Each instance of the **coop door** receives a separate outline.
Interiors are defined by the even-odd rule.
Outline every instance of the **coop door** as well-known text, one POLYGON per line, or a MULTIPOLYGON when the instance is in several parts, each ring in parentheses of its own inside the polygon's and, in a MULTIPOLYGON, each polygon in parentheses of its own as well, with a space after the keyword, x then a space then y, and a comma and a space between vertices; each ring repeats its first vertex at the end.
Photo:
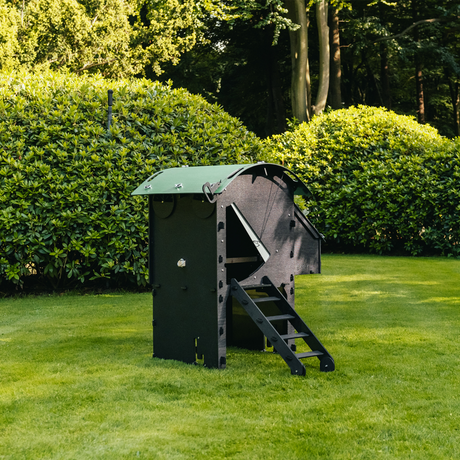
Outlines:
POLYGON ((234 278, 240 281, 245 279, 258 269, 267 261, 270 255, 266 247, 250 225, 235 203, 227 208, 227 214, 226 218, 227 224, 227 257, 226 261, 227 275, 227 282, 234 278))

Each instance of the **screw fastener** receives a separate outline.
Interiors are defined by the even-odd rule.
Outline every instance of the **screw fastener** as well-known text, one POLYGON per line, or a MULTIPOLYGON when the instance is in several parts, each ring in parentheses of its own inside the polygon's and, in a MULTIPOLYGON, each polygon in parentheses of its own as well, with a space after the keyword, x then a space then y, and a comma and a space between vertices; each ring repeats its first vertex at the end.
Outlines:
POLYGON ((177 262, 177 266, 180 268, 182 268, 186 267, 186 260, 182 258, 177 262))

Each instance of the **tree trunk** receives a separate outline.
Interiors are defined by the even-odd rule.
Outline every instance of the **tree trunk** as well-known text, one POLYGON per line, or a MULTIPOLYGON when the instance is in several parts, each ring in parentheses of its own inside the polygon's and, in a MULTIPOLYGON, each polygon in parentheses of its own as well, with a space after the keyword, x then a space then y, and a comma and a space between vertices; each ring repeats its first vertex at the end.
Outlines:
MULTIPOLYGON (((416 49, 414 57, 415 70, 416 92, 418 122, 425 125, 425 105, 423 83, 423 66, 420 60, 420 56, 418 51, 416 49)), ((412 13, 414 24, 418 19, 418 14, 415 5, 415 1, 413 0, 412 3, 412 13)), ((415 42, 419 43, 419 36, 418 29, 417 26, 414 30, 414 36, 415 42)))
MULTIPOLYGON (((307 59, 305 72, 306 84, 306 106, 307 118, 309 122, 312 116, 312 106, 311 83, 310 68, 309 64, 308 53, 307 54, 307 59)), ((306 11, 307 27, 307 31, 308 31, 310 24, 309 12, 307 9, 306 11)), ((307 50, 308 52, 308 47, 307 50)))
POLYGON ((366 92, 366 98, 363 102, 367 105, 376 105, 383 106, 384 104, 381 92, 374 73, 369 63, 369 60, 364 50, 362 54, 362 58, 367 74, 367 80, 366 78, 368 88, 366 92))
POLYGON ((267 129, 267 136, 274 134, 280 134, 286 131, 286 113, 284 100, 282 92, 282 88, 278 57, 277 46, 272 46, 272 34, 265 34, 265 41, 264 45, 266 49, 267 75, 268 104, 269 120, 271 118, 271 123, 268 124, 267 129))
POLYGON ((309 94, 309 90, 307 83, 306 73, 308 68, 308 21, 306 13, 306 9, 305 0, 286 0, 286 4, 288 11, 288 16, 295 24, 299 24, 300 28, 294 31, 290 31, 290 44, 292 71, 291 86, 291 99, 293 116, 300 122, 309 121, 310 115, 307 105, 309 94))
POLYGON ((416 90, 417 106, 418 122, 424 125, 425 121, 425 105, 424 101, 423 78, 423 68, 419 60, 417 54, 415 57, 415 68, 416 90))
MULTIPOLYGON (((390 110, 392 105, 391 96, 390 84, 389 79, 389 69, 388 52, 388 48, 385 42, 380 42, 380 71, 381 93, 382 105, 390 110)), ((384 3, 380 2, 378 6, 380 20, 384 23, 388 23, 387 16, 388 6, 384 3)))
POLYGON ((340 109, 342 106, 341 81, 341 62, 340 45, 339 22, 338 10, 334 7, 331 11, 330 30, 330 48, 331 57, 330 64, 330 77, 329 100, 330 106, 334 109, 340 109))
POLYGON ((452 81, 449 77, 449 86, 451 97, 453 112, 453 120, 454 136, 460 136, 460 115, 459 111, 460 101, 460 90, 459 86, 460 86, 458 81, 452 81))
POLYGON ((330 65, 329 29, 327 20, 328 4, 325 0, 320 0, 316 5, 316 13, 318 30, 319 46, 319 85, 314 112, 315 114, 319 114, 323 112, 326 106, 328 91, 329 93, 330 65))
POLYGON ((389 67, 387 47, 382 42, 380 45, 381 75, 382 97, 383 104, 387 109, 391 110, 392 106, 390 85, 389 78, 389 67))

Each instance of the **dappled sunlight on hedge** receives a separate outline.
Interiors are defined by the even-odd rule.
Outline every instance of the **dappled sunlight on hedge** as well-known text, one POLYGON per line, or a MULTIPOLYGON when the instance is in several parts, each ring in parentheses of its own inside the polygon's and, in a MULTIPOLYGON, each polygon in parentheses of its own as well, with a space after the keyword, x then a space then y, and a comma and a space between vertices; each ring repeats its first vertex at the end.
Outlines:
POLYGON ((56 288, 103 278, 114 287, 129 283, 145 286, 147 270, 147 201, 142 197, 131 197, 131 192, 150 175, 161 169, 186 165, 234 164, 251 162, 259 153, 263 143, 236 119, 229 116, 219 106, 209 104, 200 97, 146 80, 128 80, 108 81, 98 77, 81 77, 48 73, 37 75, 22 73, 0 75, 0 284, 9 282, 21 285, 33 275, 56 288), (114 90, 113 121, 111 130, 107 131, 107 89, 114 90))
POLYGON ((332 250, 362 250, 380 253, 438 254, 460 256, 460 141, 443 138, 433 127, 418 124, 413 118, 399 115, 381 108, 360 106, 330 112, 314 118, 311 123, 301 125, 295 130, 265 141, 271 153, 265 159, 283 164, 301 176, 313 192, 316 200, 307 203, 309 216, 321 232, 325 234, 328 246, 332 250))

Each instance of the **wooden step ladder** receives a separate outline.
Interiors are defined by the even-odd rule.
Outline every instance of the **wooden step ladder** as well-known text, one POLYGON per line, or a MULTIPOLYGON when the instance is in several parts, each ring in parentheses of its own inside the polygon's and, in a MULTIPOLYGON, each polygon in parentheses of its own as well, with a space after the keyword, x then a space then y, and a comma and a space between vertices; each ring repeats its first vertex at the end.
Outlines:
POLYGON ((290 368, 293 375, 306 375, 306 368, 300 360, 305 358, 318 357, 320 361, 320 371, 325 372, 335 371, 335 365, 332 357, 285 298, 267 277, 263 277, 262 284, 254 285, 240 285, 236 279, 231 279, 231 294, 241 305, 261 331, 273 346, 276 351, 285 361, 290 368), (286 341, 293 339, 302 339, 312 351, 297 354, 286 341), (274 302, 279 309, 280 315, 266 316, 257 305, 264 302, 274 302), (273 321, 285 321, 293 326, 296 333, 280 334, 273 325, 273 321), (247 291, 255 290, 259 293, 267 293, 266 297, 251 298, 247 291))

